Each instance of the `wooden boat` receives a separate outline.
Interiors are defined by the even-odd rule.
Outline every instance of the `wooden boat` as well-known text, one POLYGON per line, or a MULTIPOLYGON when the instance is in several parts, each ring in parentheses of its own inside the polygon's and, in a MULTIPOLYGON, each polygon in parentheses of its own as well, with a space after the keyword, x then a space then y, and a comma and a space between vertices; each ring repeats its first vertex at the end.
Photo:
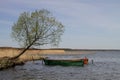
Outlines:
POLYGON ((68 66, 84 66, 84 64, 88 64, 88 59, 87 58, 83 59, 78 58, 74 59, 56 59, 44 58, 43 60, 45 65, 55 65, 68 66))

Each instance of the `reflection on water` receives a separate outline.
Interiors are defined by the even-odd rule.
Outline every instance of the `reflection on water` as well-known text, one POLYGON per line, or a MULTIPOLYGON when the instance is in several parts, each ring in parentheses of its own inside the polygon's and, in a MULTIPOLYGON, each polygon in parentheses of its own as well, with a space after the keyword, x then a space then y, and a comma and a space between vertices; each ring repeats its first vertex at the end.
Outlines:
POLYGON ((87 56, 89 59, 89 64, 83 67, 75 66, 64 67, 62 66, 46 66, 42 64, 42 61, 28 62, 25 65, 21 66, 17 66, 14 68, 9 69, 1 71, 0 72, 0 80, 120 80, 120 51, 109 51, 101 52, 103 51, 99 51, 93 54, 80 54, 58 55, 45 55, 43 56, 48 56, 53 58, 84 58, 82 57, 87 56), (92 65, 91 60, 94 60, 94 62, 92 65))

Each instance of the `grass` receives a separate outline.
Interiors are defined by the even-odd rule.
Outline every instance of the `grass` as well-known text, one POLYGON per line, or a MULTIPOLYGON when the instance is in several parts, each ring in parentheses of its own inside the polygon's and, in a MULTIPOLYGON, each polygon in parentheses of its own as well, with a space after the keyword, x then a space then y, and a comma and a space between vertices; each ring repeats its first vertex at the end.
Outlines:
POLYGON ((25 63, 26 61, 30 61, 43 59, 44 58, 40 55, 43 54, 49 54, 58 53, 59 54, 64 53, 64 50, 45 50, 35 49, 31 49, 27 50, 24 54, 19 57, 19 59, 12 60, 10 57, 13 57, 19 54, 22 50, 23 49, 17 48, 9 48, 3 47, 5 48, 0 48, 0 70, 5 69, 10 67, 14 67, 16 65, 21 65, 25 63))
MULTIPOLYGON (((29 49, 31 50, 27 50, 22 56, 21 55, 19 59, 23 61, 27 61, 36 60, 43 58, 41 55, 44 54, 63 54, 66 52, 63 50, 49 50, 45 49, 47 50, 33 49, 29 49)), ((0 58, 3 57, 12 57, 19 54, 22 50, 23 49, 17 48, 9 48, 3 47, 5 48, 0 48, 0 58)))
POLYGON ((12 61, 10 57, 13 57, 19 54, 22 50, 21 48, 15 48, 7 47, 3 47, 1 48, 0 46, 0 69, 2 69, 14 66, 15 65, 19 65, 23 64, 27 61, 40 60, 44 58, 45 57, 40 55, 47 54, 79 54, 77 53, 81 54, 92 53, 94 52, 86 51, 68 51, 60 49, 56 50, 58 49, 31 49, 27 50, 24 54, 19 57, 19 59, 13 60, 12 61))

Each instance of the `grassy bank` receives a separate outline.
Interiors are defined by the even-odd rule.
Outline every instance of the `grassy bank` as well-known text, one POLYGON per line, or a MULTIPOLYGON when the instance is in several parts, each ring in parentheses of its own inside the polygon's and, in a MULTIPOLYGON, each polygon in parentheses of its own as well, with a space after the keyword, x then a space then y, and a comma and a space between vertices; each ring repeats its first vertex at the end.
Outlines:
POLYGON ((26 51, 23 55, 18 58, 20 59, 13 61, 8 59, 11 57, 18 55, 23 49, 22 48, 18 48, 4 47, 0 47, 0 68, 2 66, 6 66, 4 67, 11 65, 9 66, 13 66, 17 64, 22 64, 27 61, 38 60, 43 59, 43 56, 41 55, 46 54, 87 54, 85 53, 89 54, 87 53, 91 54, 89 53, 95 53, 95 51, 82 50, 78 50, 64 49, 30 49, 26 51))
POLYGON ((27 61, 38 60, 42 59, 44 58, 40 55, 47 54, 64 54, 65 53, 64 50, 59 50, 55 49, 57 50, 42 49, 30 49, 26 51, 23 55, 19 57, 20 58, 16 60, 12 60, 9 58, 17 55, 24 49, 20 48, 16 48, 6 47, 1 47, 0 50, 0 69, 4 69, 10 67, 12 67, 19 64, 22 64, 27 61))
MULTIPOLYGON (((56 50, 42 49, 31 49, 27 50, 21 57, 20 55, 20 60, 24 60, 22 61, 26 60, 24 61, 29 60, 34 60, 42 58, 41 57, 41 55, 46 54, 63 54, 66 52, 64 50, 60 50, 54 49, 56 50)), ((5 47, 1 47, 0 50, 0 58, 8 56, 6 57, 12 57, 19 54, 23 49, 21 48, 17 48, 5 47)))

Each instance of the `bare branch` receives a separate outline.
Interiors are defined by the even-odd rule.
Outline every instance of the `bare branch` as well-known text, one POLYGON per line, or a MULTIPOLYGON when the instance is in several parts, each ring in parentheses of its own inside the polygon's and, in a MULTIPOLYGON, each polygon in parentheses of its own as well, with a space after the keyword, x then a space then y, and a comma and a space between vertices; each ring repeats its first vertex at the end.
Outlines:
POLYGON ((37 11, 30 13, 25 12, 20 15, 17 22, 12 26, 12 32, 13 38, 14 38, 23 45, 25 46, 25 48, 20 54, 15 57, 16 58, 23 54, 25 51, 31 47, 44 45, 47 44, 55 44, 59 42, 62 34, 64 31, 64 26, 51 15, 50 12, 44 9, 43 10, 37 11))

